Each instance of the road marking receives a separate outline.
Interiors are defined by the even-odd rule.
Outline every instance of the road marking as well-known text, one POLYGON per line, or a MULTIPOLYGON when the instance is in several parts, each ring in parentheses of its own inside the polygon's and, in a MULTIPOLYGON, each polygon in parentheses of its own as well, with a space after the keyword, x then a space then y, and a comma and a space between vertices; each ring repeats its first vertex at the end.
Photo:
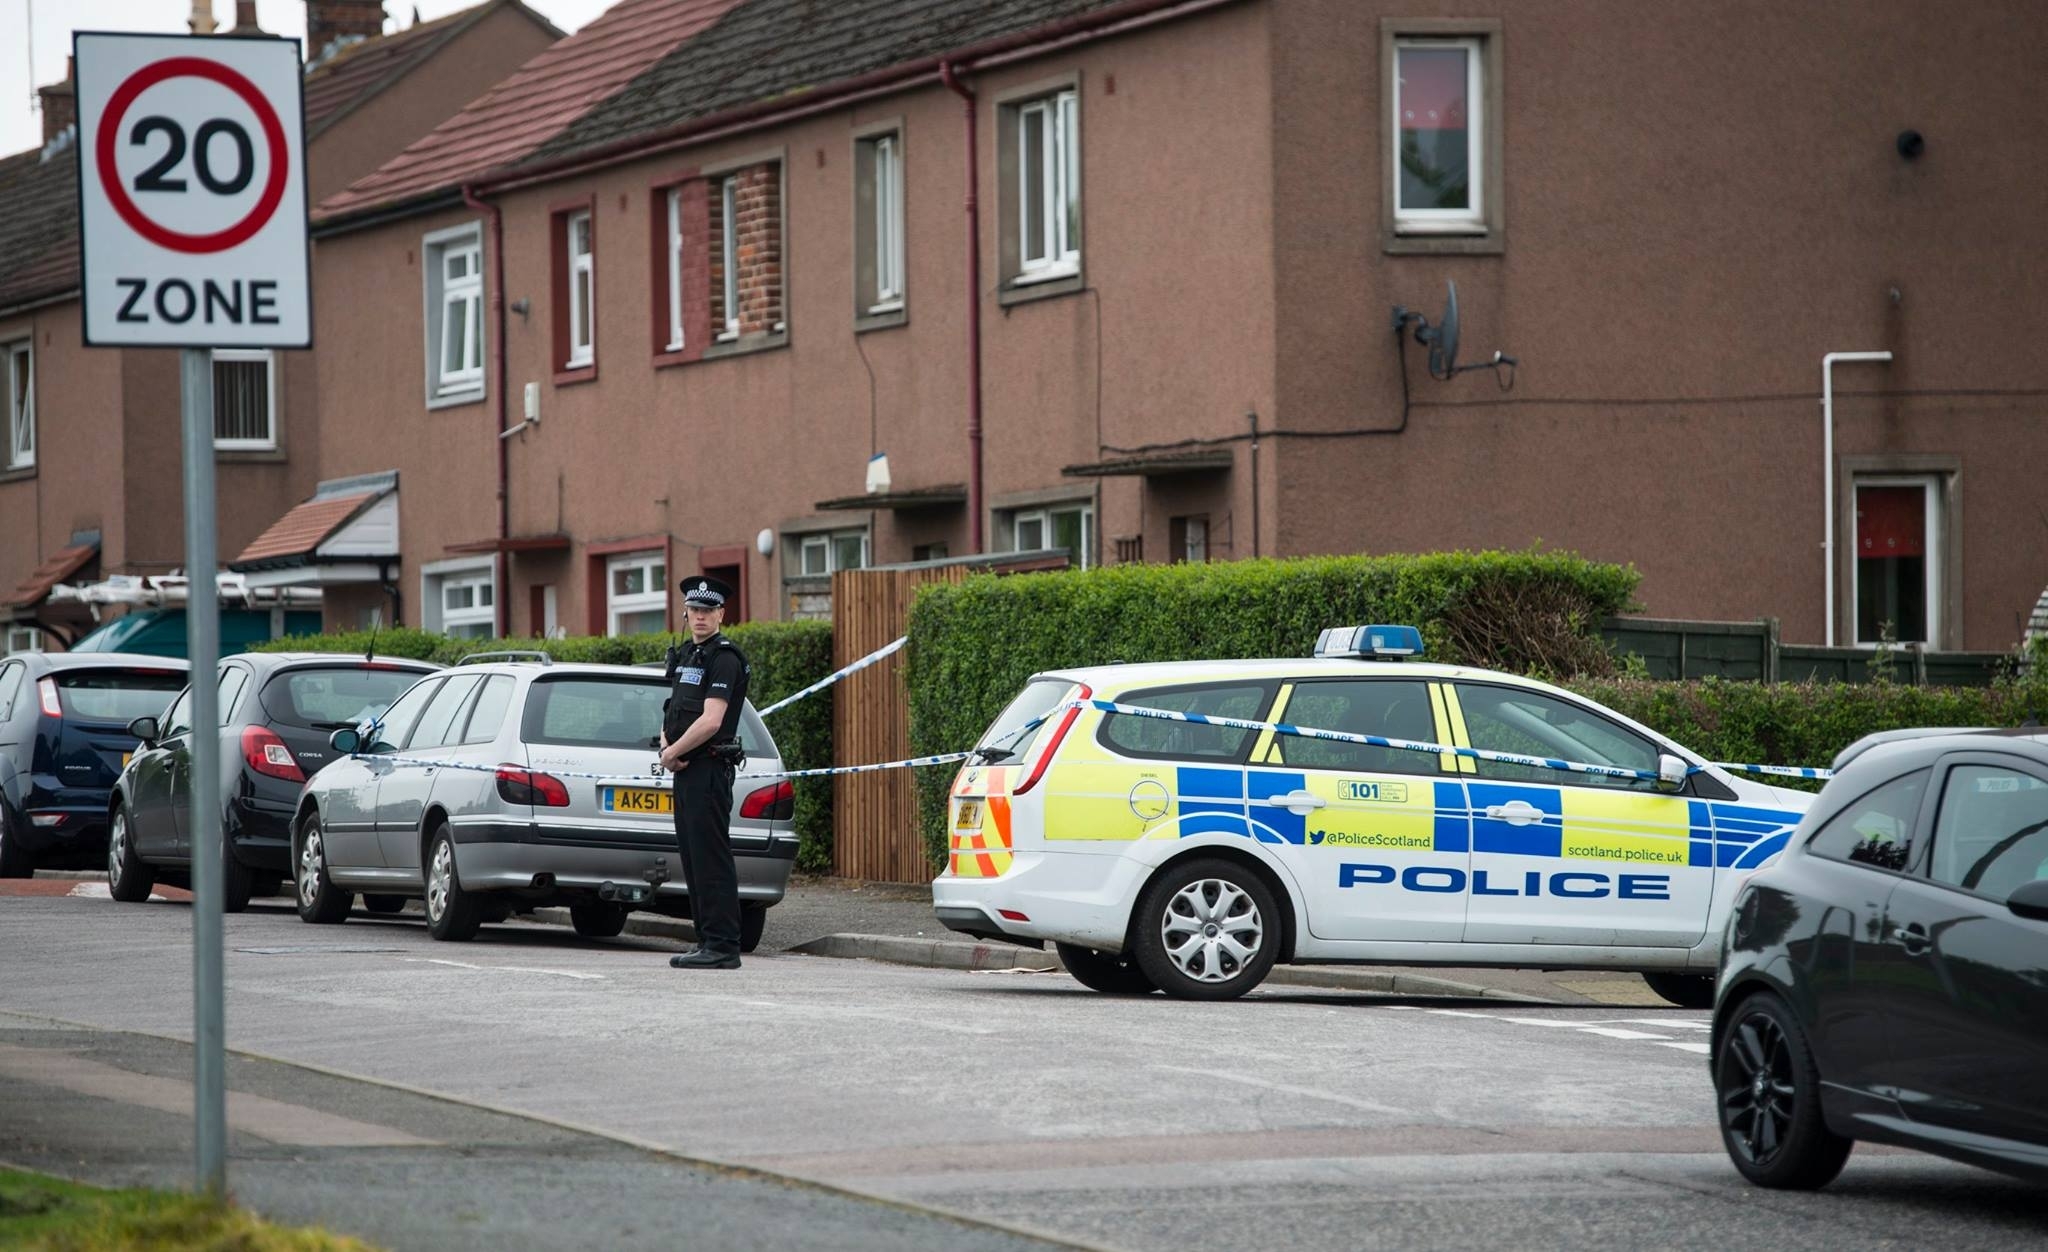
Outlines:
MULTIPOLYGON (((66 1053, 0 1044, 0 1074, 38 1085, 56 1087, 90 1096, 190 1117, 194 1110, 194 1087, 189 1081, 136 1073, 66 1053)), ((244 1092, 226 1092, 227 1118, 230 1128, 274 1143, 312 1147, 408 1147, 439 1146, 436 1142, 395 1130, 244 1092)))
POLYGON ((1399 1107, 1294 1085, 1271 1082, 1228 1071, 1158 1064, 1149 1067, 1154 1070, 1200 1076, 1278 1092, 1331 1102, 1373 1112, 1414 1116, 1413 1111, 1399 1107))
POLYGON ((1676 1017, 1602 1019, 1542 1018, 1449 1009, 1425 1009, 1429 1014, 1495 1021, 1510 1024, 1571 1031, 1627 1041, 1642 1041, 1702 1055, 1711 1053, 1708 1043, 1686 1040, 1674 1040, 1666 1034, 1628 1028, 1632 1026, 1654 1026, 1665 1032, 1708 1031, 1712 1023, 1696 1019, 1676 1017))
POLYGON ((585 972, 535 967, 498 966, 475 964, 440 958, 403 958, 409 963, 428 963, 445 966, 480 971, 529 973, 559 976, 573 979, 603 981, 608 979, 603 975, 585 972))
POLYGON ((1705 1042, 1658 1040, 1659 1046, 1695 1053, 1701 1055, 1710 1055, 1711 1051, 1710 1045, 1705 1042))

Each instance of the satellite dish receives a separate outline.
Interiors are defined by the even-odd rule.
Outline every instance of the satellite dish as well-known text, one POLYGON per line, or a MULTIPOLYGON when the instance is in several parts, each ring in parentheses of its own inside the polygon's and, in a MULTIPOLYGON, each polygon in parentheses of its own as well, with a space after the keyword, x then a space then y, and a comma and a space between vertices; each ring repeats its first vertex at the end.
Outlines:
POLYGON ((1433 329, 1429 355, 1429 373, 1438 379, 1447 380, 1456 372, 1460 327, 1455 281, 1447 280, 1447 301, 1445 310, 1437 326, 1433 329))

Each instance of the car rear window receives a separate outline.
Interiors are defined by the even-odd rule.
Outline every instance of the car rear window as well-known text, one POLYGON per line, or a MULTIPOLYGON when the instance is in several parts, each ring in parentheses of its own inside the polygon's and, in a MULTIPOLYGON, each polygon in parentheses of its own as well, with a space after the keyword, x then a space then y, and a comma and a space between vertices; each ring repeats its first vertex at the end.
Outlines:
POLYGON ((264 709, 274 723, 302 728, 327 730, 356 726, 366 718, 380 715, 421 676, 423 671, 351 665, 296 669, 275 675, 263 688, 261 698, 264 709))
POLYGON ((123 724, 138 717, 162 715, 170 699, 186 686, 187 674, 173 670, 115 668, 93 669, 61 669, 51 675, 60 691, 60 704, 67 716, 123 724))
MULTIPOLYGON (((565 676, 537 679, 528 690, 522 722, 522 739, 529 744, 640 749, 653 747, 662 728, 663 708, 669 689, 659 679, 565 676)), ((749 757, 775 756, 777 750, 762 721, 751 707, 745 707, 737 734, 749 757)))
POLYGON ((1048 714, 1075 690, 1075 683, 1065 679, 1038 679, 1029 683, 988 729, 976 746, 977 750, 996 748, 1007 749, 1007 754, 988 758, 998 762, 1014 762, 1023 760, 1050 720, 1048 714), (1038 719, 1046 719, 1038 726, 1023 732, 1024 727, 1038 719))
MULTIPOLYGON (((1105 716, 1098 732, 1100 742, 1126 756, 1172 759, 1238 760, 1256 734, 1244 729, 1126 715, 1105 716)), ((1250 683, 1154 689, 1130 692, 1118 698, 1119 703, 1201 715, 1257 720, 1271 700, 1271 685, 1250 683)))

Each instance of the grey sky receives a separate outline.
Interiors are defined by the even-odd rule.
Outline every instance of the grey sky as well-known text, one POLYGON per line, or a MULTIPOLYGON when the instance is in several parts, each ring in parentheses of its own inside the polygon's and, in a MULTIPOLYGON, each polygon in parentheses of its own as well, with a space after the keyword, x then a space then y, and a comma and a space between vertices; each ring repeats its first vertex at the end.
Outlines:
MULTIPOLYGON (((0 156, 40 145, 42 131, 33 87, 62 79, 74 30, 115 30, 184 33, 193 0, 0 0, 0 156), (30 77, 29 38, 32 21, 34 72, 30 77)), ((611 6, 616 0, 525 0, 564 32, 573 32, 611 6)), ((415 12, 426 21, 472 5, 479 0, 386 0, 387 31, 412 24, 415 12)), ((258 23, 268 32, 303 38, 305 25, 304 0, 258 0, 258 23)), ((235 0, 211 0, 215 17, 224 28, 234 25, 235 0)))

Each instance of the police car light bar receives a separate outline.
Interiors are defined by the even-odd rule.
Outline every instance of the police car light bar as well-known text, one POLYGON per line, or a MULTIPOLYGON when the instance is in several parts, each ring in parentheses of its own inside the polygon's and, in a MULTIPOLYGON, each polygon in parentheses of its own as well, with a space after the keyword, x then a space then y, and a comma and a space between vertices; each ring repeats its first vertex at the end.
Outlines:
POLYGON ((1328 628, 1321 633, 1313 655, 1320 658, 1387 658, 1421 656, 1425 650, 1419 630, 1411 626, 1395 625, 1369 625, 1365 626, 1328 628))

